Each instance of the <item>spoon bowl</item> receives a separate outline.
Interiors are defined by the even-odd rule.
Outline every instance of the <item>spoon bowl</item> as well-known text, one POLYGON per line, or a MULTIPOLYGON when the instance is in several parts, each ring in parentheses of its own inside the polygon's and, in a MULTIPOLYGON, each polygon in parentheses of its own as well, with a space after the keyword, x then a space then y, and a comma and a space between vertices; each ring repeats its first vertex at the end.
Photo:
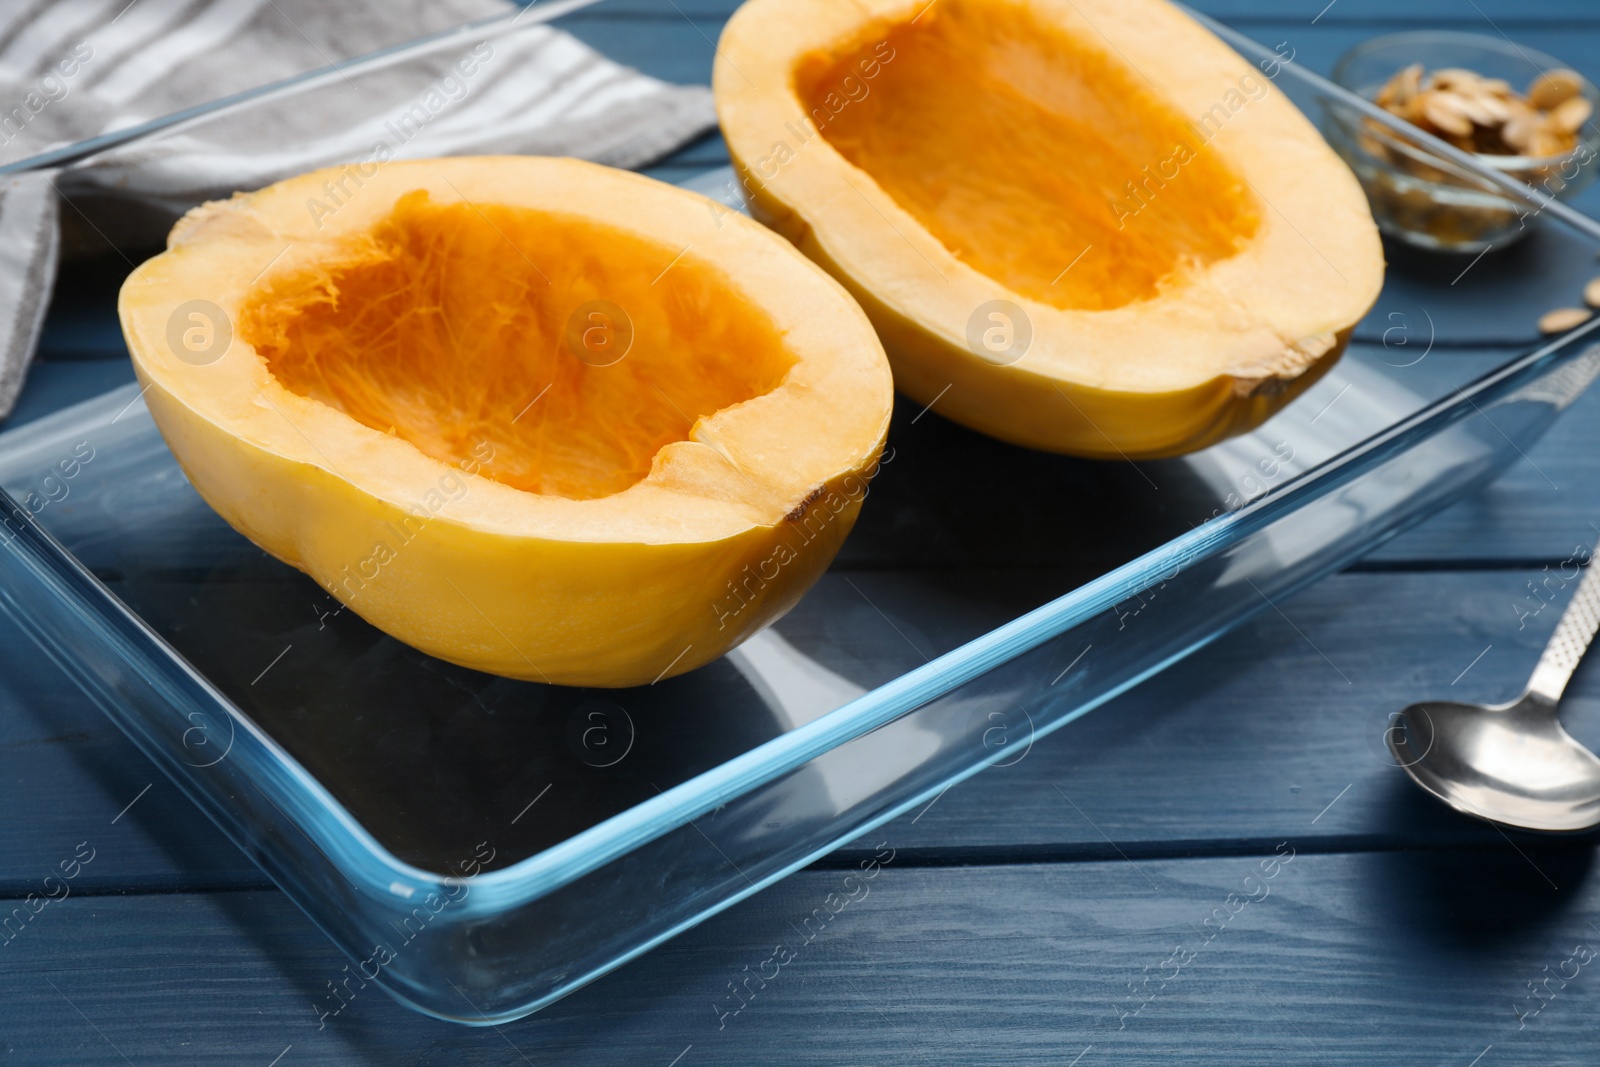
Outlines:
POLYGON ((1552 833, 1578 832, 1600 824, 1600 759, 1574 739, 1560 726, 1556 705, 1531 692, 1508 704, 1491 706, 1452 702, 1430 702, 1411 705, 1395 717, 1385 739, 1393 756, 1423 789, 1465 814, 1505 825, 1552 833))
POLYGON ((1538 831, 1560 833, 1583 831, 1600 824, 1600 758, 1569 735, 1559 723, 1557 705, 1600 624, 1600 571, 1589 565, 1521 697, 1501 706, 1439 701, 1412 704, 1393 717, 1384 739, 1401 767, 1425 790, 1467 815, 1496 823, 1538 831))

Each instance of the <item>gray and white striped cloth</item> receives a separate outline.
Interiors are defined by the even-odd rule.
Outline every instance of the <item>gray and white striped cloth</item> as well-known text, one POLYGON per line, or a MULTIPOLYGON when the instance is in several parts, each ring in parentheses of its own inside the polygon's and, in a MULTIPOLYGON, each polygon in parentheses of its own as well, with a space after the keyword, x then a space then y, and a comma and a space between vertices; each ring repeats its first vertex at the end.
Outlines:
MULTIPOLYGON (((59 259, 114 247, 132 260, 160 243, 175 217, 196 204, 326 165, 368 160, 380 143, 396 158, 481 153, 574 155, 622 167, 642 166, 715 124, 709 90, 663 83, 611 62, 564 32, 531 24, 500 35, 471 36, 427 56, 333 81, 314 92, 219 116, 62 170, 25 172, 0 180, 0 420, 11 410, 35 347, 59 259)), ((0 0, 0 162, 16 162, 34 154, 432 33, 512 10, 503 0, 0 0)))

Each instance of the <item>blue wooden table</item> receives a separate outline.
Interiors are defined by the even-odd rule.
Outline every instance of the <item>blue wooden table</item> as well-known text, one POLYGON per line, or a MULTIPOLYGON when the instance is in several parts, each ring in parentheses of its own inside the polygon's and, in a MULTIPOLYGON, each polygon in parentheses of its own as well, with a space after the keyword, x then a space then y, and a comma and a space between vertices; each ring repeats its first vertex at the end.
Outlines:
MULTIPOLYGON (((0 632, 0 897, 21 900, 63 859, 83 863, 70 893, 0 947, 0 1061, 31 1065, 63 1063, 344 1064, 1081 1064, 1593 1064, 1600 1061, 1600 880, 1589 877, 1596 840, 1513 836, 1457 817, 1414 791, 1380 748, 1387 713, 1430 695, 1497 700, 1518 692, 1571 589, 1545 580, 1600 541, 1600 391, 1591 391, 1525 461, 1492 486, 1056 736, 877 832, 858 847, 893 851, 883 874, 735 1015, 727 993, 839 885, 850 856, 807 869, 532 1018, 495 1029, 469 1030, 422 1018, 369 989, 320 1026, 317 1012, 346 963, 312 925, 8 624, 0 632)), ((1391 30, 1438 25, 1505 35, 1558 55, 1600 81, 1600 10, 1591 3, 1512 0, 1213 0, 1200 6, 1322 70, 1359 39, 1391 30)), ((1598 265, 1581 247, 1554 269, 1510 254, 1450 305, 1432 359, 1476 359, 1532 343, 1536 315, 1574 297, 1598 265)), ((704 83, 731 0, 616 0, 563 24, 613 56, 670 80, 704 83)), ((75 320, 69 305, 57 315, 13 426, 132 378, 116 334, 75 320)), ((1581 669, 1565 710, 1570 729, 1600 746, 1600 668, 1581 669)), ((723 142, 711 136, 653 169, 674 181, 727 161, 723 142)))

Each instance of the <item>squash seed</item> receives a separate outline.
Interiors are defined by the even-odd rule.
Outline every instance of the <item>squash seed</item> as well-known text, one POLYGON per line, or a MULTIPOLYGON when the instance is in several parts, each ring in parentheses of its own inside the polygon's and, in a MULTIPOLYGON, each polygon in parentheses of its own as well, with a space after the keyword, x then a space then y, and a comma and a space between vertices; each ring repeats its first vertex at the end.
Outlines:
POLYGON ((1541 110, 1549 110, 1582 92, 1583 77, 1571 69, 1557 68, 1543 73, 1530 85, 1526 95, 1530 104, 1541 110))
POLYGON ((1587 308, 1566 307, 1549 311, 1538 320, 1538 327, 1542 333, 1549 335, 1563 333, 1576 327, 1587 321, 1593 316, 1594 312, 1587 308))
POLYGON ((1465 111, 1460 97, 1453 93, 1442 91, 1427 91, 1419 98, 1421 112, 1428 122, 1442 132, 1464 137, 1470 136, 1473 131, 1473 122, 1465 111))
MULTIPOLYGON (((1376 104, 1467 152, 1552 158, 1567 155, 1579 141, 1578 132, 1595 110, 1582 92, 1587 83, 1575 72, 1563 68, 1550 71, 1535 81, 1528 97, 1519 96, 1504 79, 1490 79, 1463 68, 1446 68, 1430 73, 1420 64, 1412 64, 1393 75, 1375 95, 1376 104)), ((1387 158, 1387 149, 1373 153, 1387 158)))
POLYGON ((1585 287, 1583 293, 1583 298, 1585 302, 1592 307, 1600 307, 1600 276, 1589 282, 1585 287))
POLYGON ((1550 128, 1547 121, 1535 129, 1530 145, 1529 153, 1531 156, 1545 158, 1557 156, 1566 152, 1570 146, 1570 142, 1562 137, 1560 133, 1550 128))
POLYGON ((1481 96, 1474 92, 1457 91, 1450 94, 1454 106, 1476 125, 1486 127, 1497 125, 1509 117, 1509 113, 1504 104, 1492 97, 1481 96))
POLYGON ((1482 79, 1476 72, 1462 68, 1443 68, 1434 72, 1429 81, 1429 87, 1436 89, 1453 89, 1470 90, 1477 87, 1482 79))
POLYGON ((1526 154, 1532 143, 1534 135, 1540 124, 1537 114, 1532 112, 1524 112, 1512 115, 1501 129, 1501 137, 1507 146, 1519 153, 1526 154))
POLYGON ((1402 109, 1413 100, 1419 92, 1424 68, 1422 64, 1417 63, 1404 68, 1386 83, 1377 96, 1376 101, 1380 106, 1390 110, 1402 109))
POLYGON ((1552 109, 1549 115, 1549 122, 1558 129, 1570 133, 1576 133, 1588 120, 1593 112, 1593 106, 1588 99, 1580 95, 1571 97, 1552 109))
POLYGON ((1492 93, 1480 91, 1471 97, 1473 103, 1482 111, 1487 113, 1488 117, 1487 121, 1480 121, 1481 125, 1492 126, 1502 124, 1510 118, 1512 113, 1511 108, 1507 101, 1492 93))

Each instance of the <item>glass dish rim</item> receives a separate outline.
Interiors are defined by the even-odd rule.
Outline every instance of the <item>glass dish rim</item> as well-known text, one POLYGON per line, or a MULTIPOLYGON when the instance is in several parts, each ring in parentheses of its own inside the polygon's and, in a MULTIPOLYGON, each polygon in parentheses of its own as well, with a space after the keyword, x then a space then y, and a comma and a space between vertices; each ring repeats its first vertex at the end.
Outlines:
MULTIPOLYGON (((477 874, 461 910, 472 916, 528 904, 733 799, 803 766, 819 755, 871 732, 1127 598, 1154 578, 1204 558, 1360 473, 1369 461, 1386 457, 1477 406, 1474 399, 1600 326, 1597 318, 1514 359, 1256 498, 939 657, 823 715, 504 868, 477 874)), ((30 521, 60 562, 76 572, 101 602, 85 606, 120 617, 146 639, 149 653, 175 668, 253 741, 238 753, 254 781, 275 785, 288 814, 363 895, 392 900, 396 878, 425 888, 454 886, 465 879, 428 870, 402 860, 375 838, 323 784, 45 530, 30 521)), ((310 88, 368 61, 386 63, 427 52, 472 30, 507 33, 521 16, 481 21, 183 112, 112 145, 98 138, 0 166, 0 174, 91 158, 109 149, 153 138, 197 120, 310 88)), ((1209 17, 1177 5, 1245 56, 1269 57, 1316 91, 1362 110, 1375 110, 1370 103, 1209 17)), ((1525 188, 1520 196, 1593 240, 1600 224, 1525 188)), ((525 23, 532 26, 585 6, 594 0, 550 0, 523 9, 541 15, 525 23)), ((1054 724, 1056 729, 1169 665, 1175 654, 1054 724)), ((832 849, 834 844, 730 895, 713 910, 720 910, 832 849)), ((891 807, 858 829, 863 834, 950 784, 946 783, 891 807)), ((1476 160, 1439 142, 1435 147, 1486 178, 1504 180, 1476 160)), ((629 959, 679 932, 675 927, 621 957, 629 959)), ((997 752, 952 778, 957 782, 1002 757, 997 752)), ((136 388, 136 383, 83 402, 90 405, 136 388)), ((21 434, 52 423, 53 415, 12 431, 21 434)))

